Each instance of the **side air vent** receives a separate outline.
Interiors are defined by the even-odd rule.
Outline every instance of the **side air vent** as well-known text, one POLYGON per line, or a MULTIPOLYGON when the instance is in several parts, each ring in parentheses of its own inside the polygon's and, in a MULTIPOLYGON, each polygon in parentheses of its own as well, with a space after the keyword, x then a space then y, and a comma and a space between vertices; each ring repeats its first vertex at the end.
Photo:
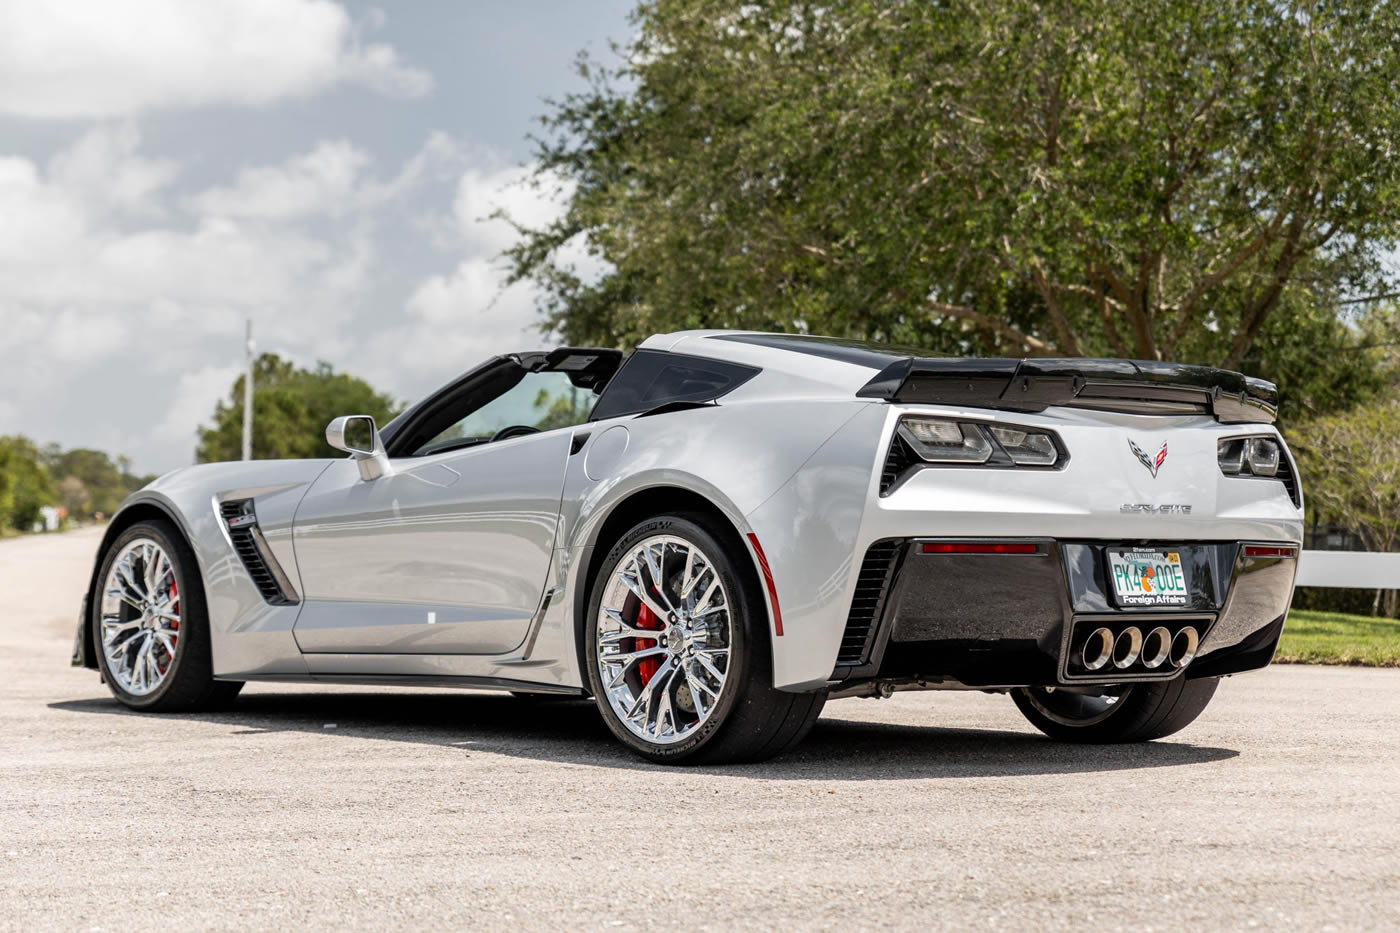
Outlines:
POLYGON ((220 514, 236 553, 259 592, 268 603, 275 605, 293 605, 299 601, 299 597, 274 556, 258 526, 252 499, 225 501, 219 505, 220 514))
POLYGON ((837 667, 864 665, 870 661, 877 625, 881 617, 896 565, 905 543, 903 539, 885 539, 874 543, 868 549, 860 569, 837 660, 837 667))
POLYGON ((880 496, 888 495, 903 476, 916 464, 920 462, 919 458, 897 432, 893 439, 882 470, 880 485, 880 496))
POLYGON ((1301 499, 1298 481, 1290 458, 1285 452, 1279 459, 1276 478, 1283 483, 1287 492, 1295 506, 1301 508, 1301 499))

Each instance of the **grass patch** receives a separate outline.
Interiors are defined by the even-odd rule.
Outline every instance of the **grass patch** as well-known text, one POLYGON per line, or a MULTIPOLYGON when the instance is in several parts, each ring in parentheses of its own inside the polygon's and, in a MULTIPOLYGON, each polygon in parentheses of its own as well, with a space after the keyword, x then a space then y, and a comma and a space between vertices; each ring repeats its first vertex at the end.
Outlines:
POLYGON ((1301 663, 1400 667, 1400 620, 1307 610, 1295 610, 1290 612, 1274 663, 1301 663))

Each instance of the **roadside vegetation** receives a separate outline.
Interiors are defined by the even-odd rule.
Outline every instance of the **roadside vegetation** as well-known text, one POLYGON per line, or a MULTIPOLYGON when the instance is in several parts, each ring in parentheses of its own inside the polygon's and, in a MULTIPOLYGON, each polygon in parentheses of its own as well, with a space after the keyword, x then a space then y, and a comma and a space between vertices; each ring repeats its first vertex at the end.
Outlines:
POLYGON ((90 521, 111 514, 128 494, 149 482, 155 477, 133 474, 129 461, 122 457, 114 459, 102 451, 83 448, 64 450, 57 445, 40 447, 27 437, 16 435, 0 437, 0 535, 27 532, 45 524, 45 511, 52 509, 59 523, 90 521))
POLYGON ((1274 663, 1300 663, 1400 667, 1400 620, 1307 610, 1293 610, 1289 615, 1278 651, 1274 663))
MULTIPOLYGON (((1400 548, 1400 392, 1396 397, 1337 414, 1317 418, 1300 426, 1291 436, 1304 481, 1304 491, 1312 513, 1356 531, 1367 551, 1390 552, 1400 548)), ((1400 613, 1400 589, 1378 589, 1372 593, 1370 615, 1395 619, 1400 613)), ((1333 596, 1331 606, 1321 602, 1315 593, 1309 595, 1309 607, 1335 610, 1344 608, 1343 597, 1333 596)))

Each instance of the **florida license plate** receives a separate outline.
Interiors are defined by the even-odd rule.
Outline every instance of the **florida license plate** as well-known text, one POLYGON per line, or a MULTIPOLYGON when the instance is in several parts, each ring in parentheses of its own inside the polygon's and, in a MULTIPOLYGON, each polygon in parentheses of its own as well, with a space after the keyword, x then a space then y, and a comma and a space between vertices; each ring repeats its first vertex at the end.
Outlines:
POLYGON ((1189 591, 1187 571, 1177 551, 1137 550, 1109 550, 1108 554, 1109 562, 1109 573, 1119 605, 1142 606, 1183 606, 1189 603, 1189 591))

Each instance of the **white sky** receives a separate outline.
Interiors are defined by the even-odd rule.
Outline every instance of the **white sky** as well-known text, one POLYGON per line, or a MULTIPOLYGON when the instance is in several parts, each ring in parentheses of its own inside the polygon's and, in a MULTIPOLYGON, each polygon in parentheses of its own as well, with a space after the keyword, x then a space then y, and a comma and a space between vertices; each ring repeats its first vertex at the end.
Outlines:
POLYGON ((242 363, 244 319, 253 318, 258 346, 307 364, 323 359, 404 400, 413 400, 490 353, 539 346, 532 292, 523 284, 503 292, 499 253, 513 237, 507 224, 481 220, 498 206, 533 224, 553 217, 558 201, 518 183, 529 174, 529 134, 546 98, 579 88, 571 63, 581 48, 606 58, 607 40, 627 34, 627 0, 463 0, 375 7, 329 0, 92 0, 5 0, 0 5, 0 432, 130 456, 139 472, 160 472, 192 462, 197 427, 229 391, 242 363))

